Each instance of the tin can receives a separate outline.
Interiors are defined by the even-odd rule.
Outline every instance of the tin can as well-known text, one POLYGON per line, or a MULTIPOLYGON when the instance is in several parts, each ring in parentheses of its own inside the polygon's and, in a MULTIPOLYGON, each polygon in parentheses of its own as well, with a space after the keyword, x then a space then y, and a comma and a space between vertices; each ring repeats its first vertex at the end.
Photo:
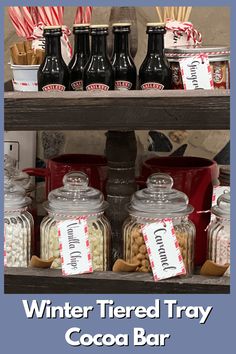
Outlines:
POLYGON ((180 67, 179 63, 181 59, 192 57, 198 54, 203 53, 208 55, 211 68, 213 81, 215 89, 230 89, 230 48, 222 46, 181 46, 179 47, 170 47, 165 49, 165 53, 167 58, 170 63, 172 71, 172 89, 184 89, 182 79, 180 67))

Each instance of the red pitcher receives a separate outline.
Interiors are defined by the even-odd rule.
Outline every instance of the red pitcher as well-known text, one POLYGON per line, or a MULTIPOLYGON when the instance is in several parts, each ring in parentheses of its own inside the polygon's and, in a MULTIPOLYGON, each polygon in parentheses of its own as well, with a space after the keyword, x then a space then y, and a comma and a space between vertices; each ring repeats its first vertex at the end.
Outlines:
POLYGON ((44 177, 46 181, 46 197, 51 190, 61 187, 63 183, 62 182, 63 176, 67 173, 71 171, 81 171, 87 174, 89 178, 91 186, 100 190, 104 193, 107 176, 107 162, 106 157, 98 155, 76 154, 64 154, 51 159, 47 160, 47 168, 28 168, 23 171, 27 173, 32 176, 44 177))

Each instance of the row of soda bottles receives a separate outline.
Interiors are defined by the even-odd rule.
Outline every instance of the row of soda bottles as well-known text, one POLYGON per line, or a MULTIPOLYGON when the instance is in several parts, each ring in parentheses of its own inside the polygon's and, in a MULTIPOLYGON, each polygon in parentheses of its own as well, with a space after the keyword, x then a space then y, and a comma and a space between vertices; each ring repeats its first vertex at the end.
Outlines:
POLYGON ((147 23, 148 45, 147 54, 140 68, 137 80, 137 70, 129 49, 129 37, 131 26, 128 22, 113 24, 114 42, 113 54, 111 60, 108 56, 107 51, 107 45, 108 25, 94 25, 90 26, 85 24, 74 25, 73 29, 74 37, 74 54, 68 66, 64 62, 61 52, 61 44, 62 28, 58 26, 44 27, 45 47, 45 59, 38 71, 38 83, 39 91, 80 91, 78 90, 93 91, 122 90, 159 90, 171 88, 171 70, 164 52, 164 45, 165 23, 147 23), (90 44, 89 34, 91 37, 91 49, 90 44))

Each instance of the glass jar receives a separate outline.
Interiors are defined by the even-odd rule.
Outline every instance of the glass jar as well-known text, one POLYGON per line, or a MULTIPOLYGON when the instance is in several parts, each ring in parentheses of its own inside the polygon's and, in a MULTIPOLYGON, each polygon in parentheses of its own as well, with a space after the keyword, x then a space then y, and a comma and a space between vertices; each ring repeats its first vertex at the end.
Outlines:
POLYGON ((230 193, 226 192, 219 197, 217 201, 217 205, 212 208, 212 212, 215 217, 215 219, 210 225, 208 229, 208 258, 216 263, 221 265, 225 265, 226 263, 230 264, 230 193))
POLYGON ((166 48, 165 51, 166 56, 170 64, 172 72, 172 89, 184 89, 181 72, 180 65, 180 61, 185 58, 193 57, 197 55, 202 53, 207 54, 209 58, 209 62, 211 69, 214 89, 230 89, 230 48, 222 46, 208 46, 198 45, 196 46, 183 46, 166 48))
POLYGON ((27 267, 29 263, 32 253, 32 243, 34 226, 33 217, 27 210, 31 200, 25 194, 25 190, 6 176, 4 176, 4 265, 8 267, 27 267))
POLYGON ((75 219, 81 216, 86 216, 88 225, 88 234, 92 259, 93 271, 105 271, 110 269, 110 257, 111 235, 110 225, 104 214, 104 212, 108 204, 104 200, 103 194, 98 190, 88 186, 89 181, 87 175, 82 172, 70 172, 64 176, 63 181, 64 186, 54 190, 49 193, 48 200, 45 207, 48 214, 42 221, 40 228, 40 254, 43 259, 55 258, 52 268, 61 268, 58 232, 58 222, 66 220, 75 219))
POLYGON ((172 188, 173 184, 173 180, 169 175, 158 173, 150 176, 147 181, 147 188, 136 192, 132 197, 128 210, 130 215, 124 224, 123 230, 124 252, 124 257, 127 262, 134 263, 140 262, 137 271, 144 272, 150 272, 151 268, 147 251, 142 231, 142 226, 149 223, 153 223, 168 218, 172 219, 176 235, 185 266, 187 274, 192 274, 194 267, 194 247, 196 230, 194 225, 187 217, 193 212, 193 208, 189 203, 187 195, 172 188))

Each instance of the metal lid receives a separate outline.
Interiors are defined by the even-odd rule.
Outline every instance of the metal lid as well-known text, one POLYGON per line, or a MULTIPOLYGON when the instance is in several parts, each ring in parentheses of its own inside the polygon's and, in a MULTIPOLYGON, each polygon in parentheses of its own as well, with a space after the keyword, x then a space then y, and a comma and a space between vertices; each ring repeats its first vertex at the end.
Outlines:
POLYGON ((74 171, 65 175, 63 179, 63 187, 54 190, 49 193, 48 200, 48 204, 47 208, 49 211, 68 214, 67 213, 77 214, 76 213, 82 214, 81 213, 87 214, 103 212, 107 206, 107 204, 104 200, 103 194, 98 190, 88 186, 89 182, 88 176, 84 172, 74 171))
POLYGON ((173 179, 167 174, 158 173, 150 176, 147 181, 147 188, 137 191, 132 197, 131 202, 129 206, 129 212, 134 215, 153 218, 179 217, 190 214, 193 210, 193 206, 189 205, 189 200, 186 194, 180 191, 173 189, 173 179))
POLYGON ((166 33, 165 24, 164 22, 160 22, 156 23, 147 23, 147 28, 146 33, 148 34, 155 33, 164 34, 166 33))
POLYGON ((43 35, 45 36, 56 35, 62 36, 62 27, 60 26, 45 26, 44 29, 43 35))
POLYGON ((165 27, 166 25, 166 23, 164 22, 156 22, 154 23, 147 23, 147 25, 145 26, 150 27, 165 27))
POLYGON ((230 218, 230 193, 227 191, 219 197, 217 201, 217 205, 215 206, 211 209, 212 213, 221 218, 231 219, 230 218))
POLYGON ((114 23, 113 22, 112 27, 126 27, 131 26, 131 23, 114 23))
POLYGON ((197 45, 195 46, 180 46, 165 48, 165 52, 168 56, 168 54, 172 54, 173 56, 177 56, 181 54, 185 54, 187 55, 191 54, 208 53, 210 57, 211 56, 229 55, 230 53, 230 47, 222 46, 224 45, 210 46, 197 45))
POLYGON ((89 22, 88 24, 74 24, 73 27, 73 34, 82 33, 89 33, 90 26, 89 22))
POLYGON ((10 178, 8 176, 4 176, 4 210, 6 211, 14 210, 26 207, 27 206, 31 203, 31 199, 27 197, 26 196, 26 192, 24 188, 17 184, 10 178))
POLYGON ((127 32, 129 33, 131 29, 131 23, 113 23, 112 25, 113 29, 113 33, 122 33, 127 32))
POLYGON ((100 24, 102 25, 91 25, 90 28, 90 34, 93 35, 101 35, 108 34, 108 30, 109 26, 105 24, 100 24))

